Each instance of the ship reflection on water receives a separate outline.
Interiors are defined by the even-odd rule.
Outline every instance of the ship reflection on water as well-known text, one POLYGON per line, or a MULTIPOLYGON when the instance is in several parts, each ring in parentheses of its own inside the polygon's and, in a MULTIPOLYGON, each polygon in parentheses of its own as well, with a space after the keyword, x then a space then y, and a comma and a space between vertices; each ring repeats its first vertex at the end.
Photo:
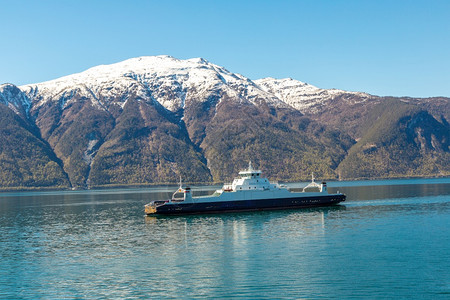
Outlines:
POLYGON ((178 243, 184 239, 193 241, 200 236, 208 240, 218 241, 221 240, 233 243, 242 243, 248 236, 269 235, 275 230, 283 229, 282 235, 288 238, 312 235, 323 233, 326 228, 328 218, 334 219, 339 218, 339 214, 346 210, 345 205, 338 205, 329 207, 306 208, 295 210, 262 211, 248 212, 235 212, 215 214, 203 214, 176 216, 169 216, 159 215, 145 216, 145 223, 153 241, 158 243, 161 239, 169 243, 178 243))
MULTIPOLYGON (((188 278, 188 289, 196 293, 214 286, 232 287, 250 297, 254 291, 250 287, 255 285, 252 274, 260 274, 267 279, 271 278, 267 272, 274 270, 277 263, 285 264, 284 252, 297 248, 302 260, 307 258, 302 251, 307 251, 314 240, 325 238, 328 222, 333 221, 329 226, 334 226, 341 213, 345 212, 345 206, 338 206, 308 209, 233 213, 172 216, 145 216, 146 232, 152 245, 148 250, 148 257, 152 263, 147 266, 151 270, 164 268, 165 272, 161 279, 165 281, 170 277, 171 289, 173 284, 186 287, 186 278, 188 278)), ((216 291, 222 296, 233 295, 232 289, 216 291)), ((278 285, 280 280, 271 279, 272 285, 278 285)), ((316 251, 326 246, 315 245, 316 251)))

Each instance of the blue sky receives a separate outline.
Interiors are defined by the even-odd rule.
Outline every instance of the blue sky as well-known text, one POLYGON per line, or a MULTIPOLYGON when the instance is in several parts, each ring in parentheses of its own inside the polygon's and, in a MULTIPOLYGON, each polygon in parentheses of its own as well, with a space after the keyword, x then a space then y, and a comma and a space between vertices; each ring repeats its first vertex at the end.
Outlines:
POLYGON ((284 78, 289 77, 321 87, 367 92, 378 95, 426 97, 433 96, 450 96, 450 1, 383 1, 320 0, 276 1, 194 1, 93 1, 28 1, 0 0, 0 83, 13 83, 17 85, 40 82, 82 71, 93 66, 118 62, 132 57, 167 54, 181 59, 202 57, 231 71, 255 79, 266 77, 284 78))

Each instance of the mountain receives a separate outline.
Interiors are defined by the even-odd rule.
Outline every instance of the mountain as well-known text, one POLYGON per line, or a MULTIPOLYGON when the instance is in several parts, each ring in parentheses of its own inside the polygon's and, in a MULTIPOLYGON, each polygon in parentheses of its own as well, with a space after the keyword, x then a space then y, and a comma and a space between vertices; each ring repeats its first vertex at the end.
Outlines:
POLYGON ((361 125, 360 132, 361 137, 357 142, 348 152, 348 156, 342 161, 338 169, 339 174, 344 178, 357 174, 362 178, 379 177, 413 177, 419 174, 438 174, 447 175, 450 161, 449 148, 450 144, 448 124, 443 124, 437 121, 431 114, 417 106, 395 99, 388 99, 375 106, 361 125))
POLYGON ((0 188, 38 187, 71 188, 175 182, 180 176, 191 182, 228 181, 251 160, 272 178, 282 180, 300 180, 308 178, 313 170, 317 177, 349 179, 355 178, 450 175, 449 158, 449 98, 418 99, 414 98, 384 98, 363 93, 321 89, 296 80, 267 78, 253 81, 200 58, 181 60, 168 56, 137 57, 115 64, 98 66, 79 73, 46 82, 17 87, 11 84, 0 85, 0 116, 5 125, 1 130, 3 143, 0 155, 0 188), (23 165, 29 166, 30 177, 24 182, 23 165))
POLYGON ((66 188, 70 186, 70 183, 60 161, 55 155, 48 143, 40 137, 39 130, 28 118, 28 113, 31 106, 31 102, 23 92, 15 86, 10 84, 0 85, 0 178, 0 186, 2 189, 31 188, 35 187, 48 188, 66 188))

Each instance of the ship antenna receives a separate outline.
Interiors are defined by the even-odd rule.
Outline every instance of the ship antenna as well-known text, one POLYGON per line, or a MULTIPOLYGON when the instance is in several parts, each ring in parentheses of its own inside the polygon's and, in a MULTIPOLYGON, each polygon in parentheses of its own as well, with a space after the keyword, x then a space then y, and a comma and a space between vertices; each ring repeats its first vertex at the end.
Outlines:
POLYGON ((249 166, 248 170, 250 171, 253 170, 252 165, 250 160, 249 162, 249 166))
POLYGON ((313 173, 313 172, 311 173, 312 181, 313 183, 315 179, 313 173))
POLYGON ((179 188, 182 189, 182 178, 180 174, 180 184, 179 188))

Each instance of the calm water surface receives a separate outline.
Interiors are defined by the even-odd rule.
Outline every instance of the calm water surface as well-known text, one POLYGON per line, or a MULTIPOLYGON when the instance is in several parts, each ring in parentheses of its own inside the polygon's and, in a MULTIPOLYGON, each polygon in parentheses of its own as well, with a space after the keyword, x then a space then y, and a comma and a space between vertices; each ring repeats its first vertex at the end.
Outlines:
MULTIPOLYGON (((116 298, 309 298, 405 298, 450 299, 450 178, 445 179, 345 182, 329 183, 330 191, 338 190, 347 194, 348 200, 340 206, 330 208, 170 217, 144 217, 142 206, 151 200, 168 197, 173 188, 92 191, 0 193, 0 299, 83 298, 107 299, 116 298)), ((303 184, 292 184, 293 188, 303 184)))

